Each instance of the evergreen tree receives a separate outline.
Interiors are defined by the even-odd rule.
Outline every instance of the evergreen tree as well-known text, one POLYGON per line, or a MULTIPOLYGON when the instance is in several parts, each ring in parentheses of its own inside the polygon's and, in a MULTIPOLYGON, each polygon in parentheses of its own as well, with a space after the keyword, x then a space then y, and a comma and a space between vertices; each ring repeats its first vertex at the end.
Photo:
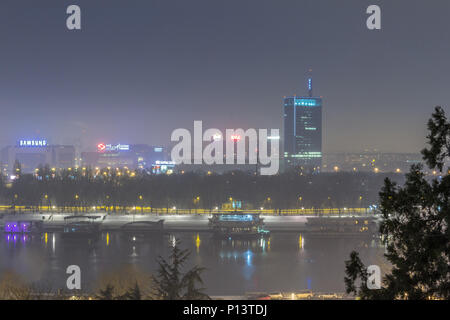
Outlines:
POLYGON ((201 279, 200 275, 204 268, 199 267, 195 267, 187 272, 183 279, 184 284, 186 289, 186 293, 184 294, 183 299, 188 300, 210 300, 209 296, 203 292, 204 288, 197 288, 196 284, 203 284, 203 280, 201 279))
POLYGON ((179 248, 180 244, 179 240, 176 240, 168 261, 160 256, 158 260, 159 267, 157 276, 155 280, 157 295, 164 300, 176 300, 205 299, 209 299, 209 297, 201 291, 203 290, 196 287, 197 282, 198 283, 202 284, 201 273, 204 269, 196 266, 185 273, 183 273, 181 269, 190 255, 190 251, 186 249, 182 250, 179 248))
POLYGON ((427 179, 421 164, 412 166, 406 177, 406 184, 402 187, 386 178, 380 194, 380 204, 383 220, 380 226, 380 233, 386 248, 385 258, 392 264, 392 270, 384 276, 382 288, 378 290, 369 290, 365 284, 368 276, 366 268, 360 259, 357 252, 351 252, 350 261, 346 261, 346 274, 345 281, 347 293, 353 293, 364 299, 413 299, 450 298, 450 181, 449 170, 443 171, 445 161, 450 155, 450 125, 441 106, 436 108, 428 124, 429 133, 427 137, 430 148, 422 151, 423 157, 430 170, 437 170, 441 173, 438 178, 427 179), (360 285, 356 285, 359 279, 360 285))
POLYGON ((105 289, 101 289, 97 297, 98 300, 113 300, 115 299, 114 292, 114 286, 108 284, 105 289))
POLYGON ((135 282, 135 286, 134 287, 129 289, 122 298, 124 300, 141 300, 142 298, 141 292, 139 286, 137 282, 135 282))

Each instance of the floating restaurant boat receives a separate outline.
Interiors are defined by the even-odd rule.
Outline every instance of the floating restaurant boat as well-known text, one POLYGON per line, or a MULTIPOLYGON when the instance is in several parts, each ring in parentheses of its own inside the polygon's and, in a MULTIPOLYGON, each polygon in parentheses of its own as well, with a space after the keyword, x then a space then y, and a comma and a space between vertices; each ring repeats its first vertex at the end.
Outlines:
POLYGON ((221 238, 252 238, 268 236, 270 232, 264 228, 264 219, 258 214, 236 213, 230 214, 214 214, 209 220, 209 224, 216 237, 221 238))
POLYGON ((38 233, 42 232, 43 228, 43 224, 42 221, 6 221, 4 227, 4 231, 5 233, 16 234, 20 233, 21 234, 38 233))
POLYGON ((70 216, 64 218, 65 225, 63 231, 63 237, 70 238, 72 237, 77 238, 95 238, 99 236, 100 232, 100 223, 95 221, 101 217, 99 216, 70 216))
POLYGON ((356 237, 372 237, 376 235, 378 231, 378 226, 375 219, 371 217, 316 217, 312 218, 308 218, 306 225, 306 234, 310 237, 325 237, 336 238, 349 237, 349 238, 356 237))

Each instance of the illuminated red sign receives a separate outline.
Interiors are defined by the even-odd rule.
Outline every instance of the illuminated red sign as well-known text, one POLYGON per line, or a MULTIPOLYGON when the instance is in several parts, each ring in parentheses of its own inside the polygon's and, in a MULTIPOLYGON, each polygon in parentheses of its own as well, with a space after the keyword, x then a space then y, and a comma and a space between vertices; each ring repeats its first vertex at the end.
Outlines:
POLYGON ((97 145, 98 151, 101 152, 105 151, 106 147, 106 145, 102 143, 101 143, 97 145))
POLYGON ((235 141, 239 141, 241 138, 241 136, 239 135, 231 135, 231 140, 235 141))

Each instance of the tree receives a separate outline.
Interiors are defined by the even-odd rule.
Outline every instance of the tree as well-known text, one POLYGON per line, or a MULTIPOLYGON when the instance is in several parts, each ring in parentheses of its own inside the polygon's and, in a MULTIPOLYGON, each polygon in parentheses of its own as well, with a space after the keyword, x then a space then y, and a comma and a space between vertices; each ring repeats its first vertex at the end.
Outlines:
POLYGON ((98 294, 97 297, 98 300, 113 300, 115 299, 114 292, 114 286, 108 284, 105 289, 101 289, 98 294))
POLYGON ((140 289, 137 282, 136 282, 134 287, 129 289, 125 294, 123 297, 124 300, 141 300, 142 298, 141 290, 140 289))
POLYGON ((196 287, 197 283, 202 284, 201 273, 205 269, 197 266, 183 274, 181 269, 190 255, 190 251, 186 249, 182 250, 179 248, 180 244, 179 240, 176 240, 168 261, 160 256, 158 260, 159 267, 157 276, 155 280, 157 295, 164 300, 177 300, 210 299, 206 294, 201 291, 204 289, 196 287))
POLYGON ((94 291, 98 292, 98 296, 106 296, 102 292, 108 291, 108 286, 112 288, 109 295, 114 300, 135 300, 154 299, 153 293, 154 289, 153 277, 149 274, 140 270, 136 265, 128 264, 102 274, 97 281, 96 290, 94 291))
POLYGON ((391 272, 384 276, 382 289, 376 290, 369 290, 365 285, 367 277, 367 270, 356 252, 351 253, 350 260, 346 262, 346 274, 345 281, 347 293, 353 293, 364 299, 413 299, 450 298, 450 181, 449 170, 442 172, 446 160, 450 155, 450 125, 441 106, 436 108, 428 124, 429 135, 427 137, 430 148, 422 150, 423 158, 431 170, 438 170, 442 174, 437 178, 427 179, 421 164, 412 166, 406 177, 406 182, 402 188, 387 178, 380 193, 380 206, 383 220, 380 225, 380 233, 386 248, 385 258, 392 264, 391 272), (359 288, 355 283, 360 280, 359 288))
POLYGON ((184 299, 189 300, 201 300, 210 299, 208 295, 203 292, 204 288, 197 288, 196 283, 203 284, 203 280, 201 279, 200 274, 205 269, 197 266, 192 269, 186 273, 185 277, 183 278, 183 282, 186 288, 186 292, 183 297, 184 299))

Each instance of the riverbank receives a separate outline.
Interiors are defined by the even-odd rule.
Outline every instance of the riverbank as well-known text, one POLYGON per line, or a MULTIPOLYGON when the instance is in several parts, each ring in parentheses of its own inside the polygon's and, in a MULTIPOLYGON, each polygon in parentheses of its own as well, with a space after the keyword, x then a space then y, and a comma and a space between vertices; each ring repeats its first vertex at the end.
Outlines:
MULTIPOLYGON (((146 221, 155 222, 164 219, 164 230, 176 232, 185 231, 189 232, 194 231, 209 231, 209 215, 203 214, 178 215, 168 214, 106 214, 103 212, 92 212, 84 216, 96 217, 95 221, 99 222, 102 231, 112 231, 119 230, 125 223, 146 221)), ((46 214, 32 213, 7 213, 0 216, 0 228, 4 226, 5 222, 18 221, 42 221, 44 230, 47 231, 55 231, 62 230, 65 224, 65 217, 75 216, 74 214, 56 213, 46 214)), ((308 220, 316 218, 316 216, 285 216, 261 215, 268 230, 275 232, 302 232, 306 230, 306 224, 308 220)), ((350 218, 354 216, 351 213, 339 216, 341 218, 350 218)))

